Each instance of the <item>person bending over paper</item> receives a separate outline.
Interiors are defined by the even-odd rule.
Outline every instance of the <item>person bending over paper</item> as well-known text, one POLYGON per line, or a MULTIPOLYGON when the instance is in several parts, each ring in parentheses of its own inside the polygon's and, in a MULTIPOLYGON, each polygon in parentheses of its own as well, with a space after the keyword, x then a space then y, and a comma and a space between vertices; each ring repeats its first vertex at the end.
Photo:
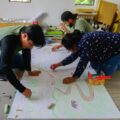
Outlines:
POLYGON ((76 81, 81 75, 85 69, 89 61, 91 63, 91 67, 96 70, 97 74, 101 74, 100 73, 102 70, 104 72, 106 76, 111 76, 116 70, 120 69, 120 34, 118 33, 107 32, 97 31, 86 33, 81 33, 80 31, 76 30, 72 33, 69 33, 64 36, 62 40, 62 44, 67 50, 72 52, 73 53, 62 61, 58 63, 51 65, 51 69, 54 70, 59 67, 67 65, 73 62, 79 57, 80 57, 80 60, 72 77, 65 78, 63 81, 63 83, 68 84, 76 81))

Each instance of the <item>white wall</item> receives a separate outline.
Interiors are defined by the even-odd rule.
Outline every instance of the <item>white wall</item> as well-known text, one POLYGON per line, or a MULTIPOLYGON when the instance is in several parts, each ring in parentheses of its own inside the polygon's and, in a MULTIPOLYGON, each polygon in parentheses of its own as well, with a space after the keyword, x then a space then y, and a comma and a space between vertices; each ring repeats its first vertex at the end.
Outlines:
MULTIPOLYGON (((29 3, 20 3, 12 2, 8 2, 8 0, 0 0, 0 17, 9 18, 31 18, 35 16, 35 15, 41 11, 47 12, 48 14, 48 15, 44 21, 46 23, 49 25, 57 25, 61 22, 60 19, 61 13, 64 11, 69 10, 73 12, 75 12, 75 9, 80 8, 95 8, 96 10, 96 5, 98 1, 99 0, 96 0, 95 5, 93 6, 86 6, 74 5, 74 1, 76 0, 30 0, 33 2, 29 3)), ((119 4, 117 5, 120 5, 120 0, 106 0, 109 1, 119 4)), ((119 7, 120 9, 120 6, 119 7)))

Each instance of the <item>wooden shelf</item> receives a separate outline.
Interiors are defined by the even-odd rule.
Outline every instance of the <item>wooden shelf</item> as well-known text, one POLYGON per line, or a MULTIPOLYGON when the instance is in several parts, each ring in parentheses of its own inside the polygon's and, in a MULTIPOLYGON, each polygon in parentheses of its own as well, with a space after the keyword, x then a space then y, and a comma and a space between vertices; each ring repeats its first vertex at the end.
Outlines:
POLYGON ((21 23, 9 22, 3 22, 1 23, 0 24, 0 28, 10 26, 15 26, 22 25, 29 26, 31 24, 29 23, 21 23))

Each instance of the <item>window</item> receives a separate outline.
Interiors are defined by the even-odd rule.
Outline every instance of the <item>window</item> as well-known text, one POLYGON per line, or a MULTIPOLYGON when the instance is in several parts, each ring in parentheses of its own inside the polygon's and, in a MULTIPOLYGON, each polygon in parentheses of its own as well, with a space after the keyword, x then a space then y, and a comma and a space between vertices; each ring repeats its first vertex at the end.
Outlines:
POLYGON ((78 5, 94 5, 94 0, 75 0, 75 4, 78 5))
POLYGON ((8 0, 11 2, 31 2, 31 0, 8 0))

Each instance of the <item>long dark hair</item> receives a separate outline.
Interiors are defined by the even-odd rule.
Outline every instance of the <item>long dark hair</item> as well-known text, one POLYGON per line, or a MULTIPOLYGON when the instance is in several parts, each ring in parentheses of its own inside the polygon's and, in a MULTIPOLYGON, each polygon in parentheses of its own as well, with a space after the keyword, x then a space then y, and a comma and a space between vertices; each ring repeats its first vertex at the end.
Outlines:
POLYGON ((62 40, 62 43, 66 49, 71 50, 69 49, 73 49, 73 45, 76 44, 77 45, 80 41, 80 40, 82 37, 84 33, 79 31, 80 30, 74 30, 74 32, 73 33, 69 33, 64 36, 62 40))

